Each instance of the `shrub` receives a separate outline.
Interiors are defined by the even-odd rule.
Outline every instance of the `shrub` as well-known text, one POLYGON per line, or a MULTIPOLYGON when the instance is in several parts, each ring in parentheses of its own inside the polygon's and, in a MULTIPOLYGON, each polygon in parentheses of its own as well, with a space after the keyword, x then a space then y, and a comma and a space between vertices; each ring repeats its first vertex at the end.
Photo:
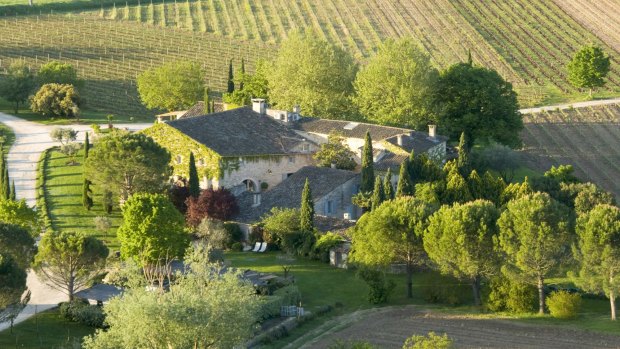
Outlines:
POLYGON ((336 234, 329 232, 320 236, 314 246, 312 253, 312 257, 319 260, 323 262, 329 262, 329 251, 333 248, 339 245, 343 242, 343 238, 336 234))
POLYGON ((377 304, 386 303, 395 286, 394 281, 386 279, 385 274, 381 271, 375 269, 363 268, 359 268, 357 275, 366 282, 370 289, 367 298, 370 303, 377 304))
POLYGON ((31 110, 36 113, 40 113, 47 117, 77 117, 79 112, 79 107, 81 103, 81 100, 79 95, 72 85, 51 83, 43 85, 35 95, 31 97, 31 110))
POLYGON ((189 197, 186 202, 187 206, 186 220, 189 225, 196 226, 201 222, 203 218, 207 217, 224 221, 228 220, 238 213, 239 209, 235 198, 229 190, 223 188, 216 190, 209 188, 210 189, 203 190, 198 198, 189 197))
POLYGON ((453 348, 453 344, 451 338, 450 340, 446 333, 441 336, 436 334, 433 332, 429 332, 427 336, 414 335, 406 340, 402 348, 405 349, 449 349, 453 348))
POLYGON ((195 233, 198 238, 202 239, 208 243, 212 248, 217 249, 224 249, 229 247, 231 243, 229 240, 229 236, 227 231, 224 227, 224 223, 220 221, 206 217, 201 222, 196 229, 195 233))
POLYGON ((580 309, 582 300, 580 295, 576 293, 570 293, 566 291, 562 290, 551 293, 547 300, 547 305, 551 314, 554 318, 563 319, 573 319, 577 317, 580 309))
POLYGON ((243 232, 239 226, 238 224, 230 222, 225 222, 224 224, 224 228, 227 232, 231 245, 238 242, 242 242, 244 240, 244 236, 243 232))
POLYGON ((170 200, 173 204, 181 213, 186 214, 187 208, 186 202, 190 195, 189 189, 184 182, 179 182, 181 183, 176 183, 171 186, 168 190, 168 196, 170 200))
POLYGON ((98 328, 103 328, 104 326, 105 315, 100 306, 90 305, 87 301, 77 299, 72 301, 60 303, 59 310, 60 315, 66 319, 71 321, 80 323, 87 326, 98 328))
POLYGON ((239 242, 236 242, 231 245, 230 250, 235 252, 239 252, 243 251, 243 244, 239 242))
POLYGON ((511 281, 506 278, 499 278, 491 280, 489 287, 489 292, 485 303, 489 310, 497 312, 502 311, 506 311, 514 313, 522 313, 531 312, 535 310, 537 304, 538 296, 537 289, 533 285, 511 281))
POLYGON ((462 304, 464 301, 465 295, 461 290, 461 288, 446 286, 448 284, 457 282, 456 280, 450 277, 442 276, 436 276, 426 282, 421 291, 425 300, 430 303, 441 304, 445 304, 454 306, 462 304))

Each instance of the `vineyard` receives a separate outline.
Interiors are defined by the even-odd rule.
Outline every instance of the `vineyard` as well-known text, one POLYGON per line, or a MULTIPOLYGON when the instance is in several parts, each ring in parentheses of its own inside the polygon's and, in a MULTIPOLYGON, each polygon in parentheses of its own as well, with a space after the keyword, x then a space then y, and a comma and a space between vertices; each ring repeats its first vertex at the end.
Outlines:
POLYGON ((59 60, 73 64, 85 85, 82 93, 89 108, 112 112, 117 114, 142 116, 153 115, 140 104, 135 82, 137 74, 151 67, 157 66, 167 61, 190 60, 201 63, 206 75, 206 84, 219 91, 225 88, 229 58, 238 62, 244 57, 250 70, 259 58, 269 58, 275 50, 273 46, 261 43, 227 39, 209 34, 149 27, 134 23, 124 23, 73 16, 43 15, 0 20, 0 68, 7 68, 10 59, 23 59, 34 69, 50 60, 59 60))
MULTIPOLYGON (((211 88, 221 91, 224 86, 228 59, 245 57, 250 71, 258 58, 268 58, 274 55, 280 42, 294 29, 309 28, 325 39, 345 48, 363 62, 385 38, 409 36, 428 52, 437 67, 444 68, 453 63, 466 60, 468 49, 472 52, 474 62, 496 70, 516 87, 523 107, 571 100, 582 97, 567 81, 565 66, 574 52, 585 43, 599 43, 612 58, 612 68, 604 95, 620 95, 620 71, 618 47, 618 5, 613 5, 608 13, 600 14, 602 6, 585 1, 519 0, 510 1, 492 0, 485 2, 465 0, 193 0, 119 1, 115 4, 107 0, 99 10, 85 10, 62 14, 46 14, 14 17, 4 16, 0 21, 0 68, 6 68, 6 59, 23 58, 36 67, 48 59, 64 60, 77 66, 87 85, 86 95, 92 107, 122 113, 147 114, 140 105, 135 88, 135 77, 139 72, 168 60, 186 59, 199 61, 206 69, 206 81, 211 88), (582 18, 576 14, 581 10, 586 12, 582 18), (610 20, 596 21, 602 16, 610 20)), ((610 4, 616 0, 603 0, 610 4)))
POLYGON ((589 180, 612 192, 620 199, 620 104, 574 109, 559 110, 525 115, 525 128, 522 135, 525 146, 525 151, 533 165, 542 171, 548 169, 550 165, 570 164, 574 166, 577 176, 584 180, 589 180))

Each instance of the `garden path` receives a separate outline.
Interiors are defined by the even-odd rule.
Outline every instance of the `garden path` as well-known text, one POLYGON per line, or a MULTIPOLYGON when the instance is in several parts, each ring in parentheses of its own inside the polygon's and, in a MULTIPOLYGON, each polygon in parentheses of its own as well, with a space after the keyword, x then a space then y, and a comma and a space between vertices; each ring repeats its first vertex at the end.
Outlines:
MULTIPOLYGON (((0 121, 12 129, 15 134, 15 140, 7 157, 9 169, 9 177, 15 181, 16 195, 18 199, 25 199, 29 206, 35 206, 36 196, 37 163, 43 151, 58 144, 49 137, 50 130, 58 126, 44 125, 22 119, 8 114, 0 113, 0 121)), ((42 283, 31 270, 28 275, 27 284, 32 294, 29 304, 16 319, 15 323, 22 322, 36 313, 55 307, 60 302, 66 300, 66 295, 42 283)), ((133 131, 140 130, 153 125, 150 123, 137 123, 133 124, 113 124, 119 128, 126 128, 133 131)), ((70 127, 78 131, 78 141, 83 141, 85 132, 90 130, 90 125, 65 125, 64 127, 70 127)), ((9 327, 9 323, 1 323, 0 331, 9 327)), ((102 128, 107 126, 102 124, 102 128)))

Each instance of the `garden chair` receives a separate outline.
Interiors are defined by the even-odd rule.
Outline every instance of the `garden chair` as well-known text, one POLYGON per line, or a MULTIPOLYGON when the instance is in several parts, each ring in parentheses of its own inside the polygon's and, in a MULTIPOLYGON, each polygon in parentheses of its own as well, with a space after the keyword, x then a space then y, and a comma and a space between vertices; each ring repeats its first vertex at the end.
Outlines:
POLYGON ((257 252, 261 253, 266 251, 267 247, 267 243, 265 242, 263 242, 261 247, 259 251, 257 252))
POLYGON ((252 252, 258 252, 261 247, 261 243, 260 242, 256 242, 254 248, 253 247, 252 252))

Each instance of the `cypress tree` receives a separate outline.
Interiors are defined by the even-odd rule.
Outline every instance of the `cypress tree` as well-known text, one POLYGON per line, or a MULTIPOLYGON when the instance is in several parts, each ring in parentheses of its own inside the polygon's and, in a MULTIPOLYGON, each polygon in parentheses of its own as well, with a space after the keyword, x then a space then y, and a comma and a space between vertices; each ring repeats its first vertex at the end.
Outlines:
POLYGON ((462 176, 467 176, 470 172, 470 167, 469 152, 466 135, 462 132, 460 137, 458 153, 457 166, 462 176))
POLYGON ((6 167, 6 160, 4 154, 4 149, 0 149, 0 198, 4 199, 9 194, 4 192, 5 188, 4 183, 4 175, 6 167))
POLYGON ((234 80, 234 75, 233 70, 232 59, 231 59, 229 64, 228 81, 227 89, 227 93, 233 93, 235 89, 234 80))
POLYGON ((212 113, 211 109, 210 111, 211 105, 211 100, 209 95, 210 91, 209 87, 205 88, 203 106, 203 112, 207 114, 212 113))
POLYGON ((392 177, 391 168, 388 168, 386 175, 384 179, 383 189, 384 191, 385 200, 390 200, 394 199, 394 189, 392 185, 392 177))
POLYGON ((486 191, 484 187, 484 184, 482 179, 479 175, 476 170, 472 170, 472 171, 467 180, 468 184, 469 190, 474 200, 481 199, 489 199, 485 197, 486 191))
POLYGON ((365 143, 363 149, 362 158, 361 179, 360 192, 370 192, 373 190, 375 178, 374 174, 373 159, 373 152, 371 136, 368 130, 365 137, 365 143))
POLYGON ((213 101, 211 101, 211 113, 214 113, 215 111, 215 102, 213 101))
POLYGON ((11 182, 10 193, 9 199, 15 201, 16 199, 16 192, 14 180, 11 182))
POLYGON ((409 176, 408 165, 408 160, 405 160, 401 165, 399 173, 399 178, 396 191, 396 197, 400 197, 404 196, 413 195, 413 186, 411 180, 409 176))
POLYGON ((385 201, 385 195, 382 181, 380 177, 381 176, 377 176, 375 182, 373 191, 373 195, 371 199, 371 210, 374 210, 381 205, 381 203, 385 201))
POLYGON ((467 63, 468 65, 473 66, 473 61, 471 51, 471 49, 468 49, 468 58, 467 63))
POLYGON ((10 183, 8 171, 8 164, 5 158, 5 163, 3 177, 3 184, 2 182, 3 188, 3 198, 7 200, 10 199, 10 183))
POLYGON ((86 131, 85 135, 84 148, 84 159, 85 161, 88 157, 90 147, 89 138, 89 132, 86 131))
POLYGON ((200 194, 200 188, 199 179, 194 156, 193 152, 190 152, 189 165, 189 179, 188 184, 189 188, 189 192, 192 197, 197 198, 200 194))
POLYGON ((83 206, 88 210, 92 209, 93 204, 93 200, 91 197, 90 181, 88 179, 84 178, 83 184, 82 201, 83 206))
POLYGON ((241 60, 240 72, 241 76, 241 80, 239 86, 239 90, 243 90, 244 88, 244 84, 243 80, 245 77, 245 65, 243 57, 241 60))
POLYGON ((302 194, 301 202, 300 217, 300 225, 301 231, 306 232, 312 232, 314 229, 314 224, 313 220, 315 211, 314 210, 314 205, 311 191, 308 178, 306 179, 304 187, 302 194))
POLYGON ((464 178, 458 171, 450 171, 446 180, 446 188, 444 194, 444 198, 443 202, 447 204, 462 203, 472 201, 472 196, 469 190, 467 183, 464 178))

